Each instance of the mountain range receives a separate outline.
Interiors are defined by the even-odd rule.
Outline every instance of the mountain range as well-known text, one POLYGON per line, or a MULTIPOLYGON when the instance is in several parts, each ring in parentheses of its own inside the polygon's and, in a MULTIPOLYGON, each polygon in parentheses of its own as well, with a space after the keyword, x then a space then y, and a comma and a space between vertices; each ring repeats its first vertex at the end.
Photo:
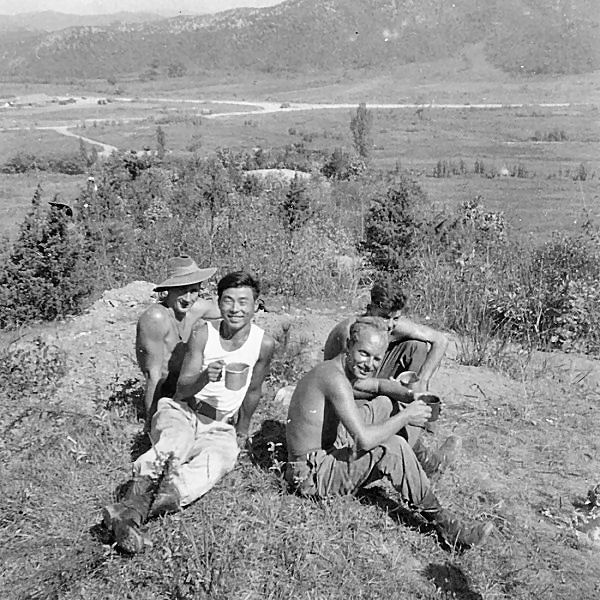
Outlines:
POLYGON ((212 70, 271 72, 290 72, 347 68, 387 68, 397 64, 426 61, 458 54, 472 43, 483 43, 487 60, 507 72, 526 74, 577 73, 600 69, 600 14, 597 10, 597 0, 455 0, 451 3, 444 0, 287 0, 278 5, 264 8, 241 8, 213 14, 167 18, 118 18, 109 23, 70 27, 50 32, 28 31, 7 31, 0 38, 0 76, 31 79, 82 78, 130 76, 150 71, 159 76, 175 63, 189 72, 212 70))
POLYGON ((58 31, 74 27, 108 27, 117 23, 141 23, 164 19, 163 15, 147 12, 118 12, 106 14, 81 15, 77 14, 70 14, 53 11, 42 11, 29 13, 21 13, 13 15, 0 15, 0 32, 47 32, 58 31))

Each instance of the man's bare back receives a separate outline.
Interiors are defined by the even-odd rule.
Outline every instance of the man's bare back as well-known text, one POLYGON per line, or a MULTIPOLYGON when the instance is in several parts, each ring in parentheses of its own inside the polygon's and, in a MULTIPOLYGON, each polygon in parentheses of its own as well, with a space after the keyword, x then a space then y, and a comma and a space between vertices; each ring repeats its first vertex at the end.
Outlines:
POLYGON ((201 319, 220 317, 216 304, 209 300, 197 299, 185 313, 177 315, 170 306, 160 303, 150 307, 139 317, 136 334, 136 355, 138 364, 146 380, 145 402, 147 421, 152 417, 159 396, 172 396, 175 392, 177 381, 193 326, 201 319))
POLYGON ((214 308, 214 303, 206 300, 197 300, 189 311, 180 322, 175 319, 167 307, 161 304, 157 304, 150 307, 141 315, 138 321, 136 341, 136 353, 140 366, 144 363, 147 352, 144 339, 148 337, 148 330, 153 329, 162 339, 163 349, 162 356, 161 375, 165 377, 171 371, 179 371, 181 366, 186 345, 194 325, 199 319, 213 318, 214 308))

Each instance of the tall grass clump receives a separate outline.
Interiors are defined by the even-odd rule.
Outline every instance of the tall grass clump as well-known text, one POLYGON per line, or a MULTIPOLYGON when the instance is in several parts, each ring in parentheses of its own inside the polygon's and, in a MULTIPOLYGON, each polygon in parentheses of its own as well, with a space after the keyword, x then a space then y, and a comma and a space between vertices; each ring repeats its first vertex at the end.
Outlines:
POLYGON ((395 183, 388 192, 371 203, 362 246, 376 270, 401 282, 410 292, 412 311, 431 320, 437 325, 459 334, 462 361, 477 365, 496 361, 505 348, 517 343, 527 348, 552 349, 598 354, 600 350, 598 328, 600 301, 600 250, 597 232, 588 227, 573 235, 555 234, 551 240, 539 245, 518 241, 510 237, 503 214, 486 210, 480 197, 463 203, 455 210, 441 214, 419 208, 425 201, 424 194, 416 192, 416 184, 404 180, 395 183))

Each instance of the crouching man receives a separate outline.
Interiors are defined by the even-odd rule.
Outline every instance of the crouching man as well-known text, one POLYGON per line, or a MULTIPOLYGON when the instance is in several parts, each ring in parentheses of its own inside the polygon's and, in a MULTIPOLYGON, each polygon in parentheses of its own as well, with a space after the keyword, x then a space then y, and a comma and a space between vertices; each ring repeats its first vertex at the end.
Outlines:
POLYGON ((286 480, 293 491, 303 496, 320 497, 357 492, 360 488, 378 479, 387 478, 403 499, 435 526, 441 536, 451 545, 467 547, 483 542, 493 528, 491 523, 463 523, 442 507, 433 492, 429 480, 410 445, 404 438, 396 433, 407 425, 423 426, 431 414, 431 409, 419 399, 420 392, 414 393, 414 401, 395 414, 393 402, 387 397, 381 395, 359 406, 354 399, 353 384, 358 380, 370 378, 379 366, 387 346, 388 338, 385 322, 371 317, 358 318, 351 326, 346 350, 335 357, 318 365, 300 380, 292 397, 288 412, 287 431, 288 463, 286 467, 286 480), (354 440, 353 444, 340 447, 336 442, 340 422, 346 428, 354 440))
POLYGON ((154 446, 134 462, 134 474, 124 498, 119 502, 105 507, 103 514, 104 525, 113 532, 117 546, 129 553, 140 552, 149 542, 140 528, 148 518, 179 510, 205 494, 227 473, 233 469, 239 453, 238 440, 242 446, 248 433, 250 421, 260 399, 263 381, 267 373, 275 346, 274 340, 252 322, 258 305, 259 285, 251 276, 243 272, 234 272, 223 277, 218 284, 218 304, 222 318, 211 322, 200 322, 195 326, 189 339, 174 398, 160 398, 152 423, 150 436, 154 446), (224 368, 234 363, 244 365, 236 383, 225 385, 224 368))

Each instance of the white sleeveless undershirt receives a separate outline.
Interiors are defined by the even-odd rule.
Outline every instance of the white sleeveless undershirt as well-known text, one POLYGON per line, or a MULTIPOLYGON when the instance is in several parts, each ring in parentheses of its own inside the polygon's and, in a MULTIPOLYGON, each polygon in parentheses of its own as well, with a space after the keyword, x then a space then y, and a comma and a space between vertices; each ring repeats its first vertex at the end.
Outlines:
POLYGON ((239 390, 230 390, 225 387, 224 377, 215 382, 210 382, 194 396, 199 401, 204 401, 219 410, 233 413, 239 409, 247 391, 253 373, 253 369, 259 357, 264 331, 259 327, 252 323, 248 337, 244 344, 236 350, 230 352, 223 349, 219 333, 222 320, 207 321, 208 334, 204 354, 203 371, 212 362, 222 360, 227 364, 241 362, 250 366, 245 386, 239 390))

